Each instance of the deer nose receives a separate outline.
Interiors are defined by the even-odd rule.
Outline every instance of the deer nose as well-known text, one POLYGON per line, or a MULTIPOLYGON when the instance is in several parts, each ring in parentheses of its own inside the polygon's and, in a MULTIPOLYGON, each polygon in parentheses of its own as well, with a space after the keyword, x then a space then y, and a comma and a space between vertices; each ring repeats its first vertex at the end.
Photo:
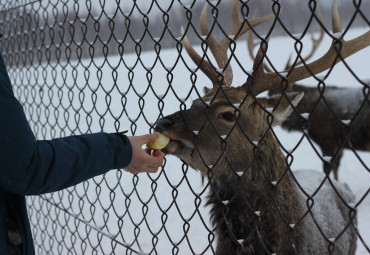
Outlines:
POLYGON ((161 118, 163 119, 159 119, 156 123, 155 130, 157 132, 163 132, 169 129, 174 123, 174 121, 170 119, 165 118, 161 118))

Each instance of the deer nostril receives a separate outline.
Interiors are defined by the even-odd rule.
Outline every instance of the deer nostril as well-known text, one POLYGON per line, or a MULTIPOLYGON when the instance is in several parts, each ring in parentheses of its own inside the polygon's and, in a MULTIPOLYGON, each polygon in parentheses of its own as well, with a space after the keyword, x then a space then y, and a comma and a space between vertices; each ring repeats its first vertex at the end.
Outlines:
POLYGON ((170 119, 165 118, 161 118, 163 119, 160 119, 156 122, 155 131, 159 132, 163 132, 170 128, 174 123, 174 121, 170 119))

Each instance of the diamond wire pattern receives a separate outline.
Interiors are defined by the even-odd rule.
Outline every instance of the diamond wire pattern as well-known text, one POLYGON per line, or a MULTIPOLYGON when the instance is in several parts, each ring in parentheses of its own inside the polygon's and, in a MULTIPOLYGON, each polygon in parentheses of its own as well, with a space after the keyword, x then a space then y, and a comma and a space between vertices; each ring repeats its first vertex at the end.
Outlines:
MULTIPOLYGON (((70 135, 102 131, 111 132, 126 129, 133 135, 152 131, 156 120, 174 111, 187 109, 191 100, 201 96, 199 84, 207 81, 186 55, 181 43, 180 25, 184 26, 194 42, 202 42, 199 51, 207 49, 204 38, 199 33, 200 8, 198 3, 189 1, 186 6, 183 2, 172 0, 164 4, 155 0, 148 4, 137 1, 125 4, 119 1, 85 1, 57 0, 29 1, 2 1, 0 12, 0 31, 3 35, 0 45, 17 96, 23 105, 30 124, 38 139, 48 139, 70 135), (190 86, 184 87, 176 84, 184 84, 184 78, 190 86)), ((65 190, 45 195, 28 197, 27 201, 37 254, 213 254, 216 246, 214 231, 204 205, 210 186, 207 182, 203 184, 197 173, 180 161, 167 157, 162 169, 155 175, 130 175, 121 170, 113 171, 65 190)), ((229 4, 211 1, 213 22, 220 37, 227 32, 228 16, 218 9, 229 4)), ((360 19, 368 30, 370 25, 365 1, 353 1, 352 6, 353 11, 345 31, 350 30, 353 19, 360 19)), ((294 161, 294 153, 306 139, 320 162, 326 160, 305 131, 292 150, 283 147, 288 163, 294 161)), ((282 19, 278 19, 280 32, 296 41, 291 50, 300 61, 303 43, 282 19)), ((348 70, 363 88, 363 101, 353 120, 359 115, 360 110, 369 107, 369 82, 362 79, 347 65, 348 70)), ((366 160, 351 146, 353 153, 365 172, 369 176, 369 166, 366 160)), ((325 101, 325 78, 318 77, 316 83, 320 96, 319 100, 325 101)), ((370 185, 363 194, 357 198, 352 213, 368 200, 370 185)), ((252 3, 241 2, 241 12, 249 20, 253 8, 252 3)), ((317 4, 316 0, 308 0, 300 8, 314 13, 317 4)), ((357 234, 364 251, 370 252, 369 241, 358 230, 357 234)), ((262 1, 266 9, 276 11, 282 3, 275 1, 262 1)), ((317 19, 316 15, 298 32, 306 35, 317 19)), ((236 54, 232 57, 248 76, 243 60, 236 54)), ((322 25, 326 35, 330 35, 325 19, 322 25)), ((266 43, 263 36, 256 32, 260 42, 266 43)), ((351 124, 344 128, 347 137, 351 124)), ((273 44, 273 37, 269 45, 273 44)))

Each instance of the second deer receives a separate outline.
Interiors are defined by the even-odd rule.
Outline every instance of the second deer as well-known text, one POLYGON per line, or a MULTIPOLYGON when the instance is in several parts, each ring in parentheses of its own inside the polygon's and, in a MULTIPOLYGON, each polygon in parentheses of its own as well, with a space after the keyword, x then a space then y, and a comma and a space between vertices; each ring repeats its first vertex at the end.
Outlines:
MULTIPOLYGON (((363 88, 345 87, 338 87, 325 84, 321 81, 318 87, 311 87, 295 83, 290 83, 284 88, 286 92, 304 92, 305 95, 290 117, 285 120, 281 125, 283 129, 290 131, 298 131, 305 132, 312 140, 318 144, 322 152, 322 157, 324 172, 329 175, 332 172, 335 179, 338 180, 338 170, 344 149, 366 151, 370 151, 370 84, 363 83, 363 88), (303 117, 304 114, 309 114, 307 118, 303 117)), ((312 41, 312 51, 301 61, 295 61, 294 67, 307 61, 313 57, 323 39, 325 31, 321 24, 320 35, 316 40, 313 34, 311 35, 312 41)), ((250 58, 255 59, 253 51, 257 44, 253 40, 253 33, 248 31, 248 47, 250 58)), ((281 88, 276 88, 269 91, 269 96, 281 92, 281 88)), ((289 59, 284 70, 290 70, 293 66, 289 59)), ((323 23, 322 13, 318 11, 318 17, 322 25, 323 23)), ((336 31, 337 35, 342 34, 340 26, 336 26, 340 31, 336 31)), ((271 68, 265 65, 265 70, 271 73, 271 68)))

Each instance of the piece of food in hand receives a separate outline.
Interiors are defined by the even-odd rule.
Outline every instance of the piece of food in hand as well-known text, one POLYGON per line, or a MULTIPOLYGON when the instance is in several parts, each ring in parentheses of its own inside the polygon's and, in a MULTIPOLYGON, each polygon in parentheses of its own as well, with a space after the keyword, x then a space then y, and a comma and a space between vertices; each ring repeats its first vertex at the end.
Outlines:
POLYGON ((160 133, 158 133, 158 136, 156 140, 152 142, 150 142, 146 144, 147 148, 152 149, 160 149, 158 150, 165 148, 168 144, 170 140, 170 138, 160 133))

